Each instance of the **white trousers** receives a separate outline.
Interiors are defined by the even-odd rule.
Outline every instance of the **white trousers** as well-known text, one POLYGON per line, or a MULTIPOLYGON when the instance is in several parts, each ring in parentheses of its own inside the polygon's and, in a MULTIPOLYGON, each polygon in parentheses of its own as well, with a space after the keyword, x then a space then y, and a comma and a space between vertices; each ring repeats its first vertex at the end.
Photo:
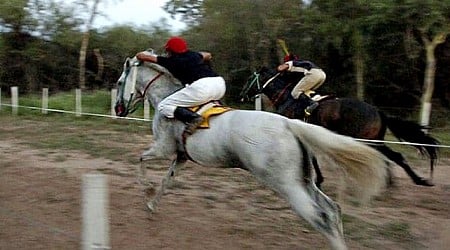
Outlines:
POLYGON ((314 90, 320 87, 324 82, 326 78, 326 76, 325 72, 321 69, 313 68, 305 74, 305 75, 297 84, 291 92, 291 95, 296 99, 298 99, 301 94, 310 90, 314 90))
POLYGON ((164 115, 168 118, 174 118, 174 112, 177 107, 191 107, 203 104, 210 101, 215 100, 220 100, 225 94, 226 90, 226 86, 225 81, 223 77, 217 76, 219 77, 208 77, 202 78, 196 81, 191 84, 167 97, 160 102, 158 106, 158 111, 164 115))

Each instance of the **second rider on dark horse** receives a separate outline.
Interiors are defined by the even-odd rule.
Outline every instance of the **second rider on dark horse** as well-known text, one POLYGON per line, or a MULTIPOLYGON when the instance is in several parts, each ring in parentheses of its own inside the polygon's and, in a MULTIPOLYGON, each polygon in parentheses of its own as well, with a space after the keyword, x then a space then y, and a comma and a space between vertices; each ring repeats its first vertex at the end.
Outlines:
MULTIPOLYGON (((437 140, 423 132, 421 126, 413 122, 386 115, 375 107, 365 102, 353 98, 320 97, 319 104, 306 95, 307 91, 300 95, 297 101, 292 96, 293 85, 299 81, 298 77, 289 72, 280 73, 275 70, 263 67, 258 72, 254 72, 252 76, 245 85, 240 95, 241 100, 259 94, 264 94, 272 103, 278 113, 290 118, 305 120, 309 123, 324 127, 339 134, 349 136, 363 140, 375 140, 376 142, 369 144, 404 169, 416 185, 433 186, 431 182, 416 174, 401 153, 394 151, 382 142, 388 128, 399 140, 413 143, 412 145, 418 149, 420 153, 428 156, 430 160, 430 178, 433 174, 434 163, 437 158, 438 148, 433 146, 440 144, 437 140)), ((324 179, 317 164, 313 164, 317 173, 317 185, 324 179)))
MULTIPOLYGON (((300 105, 302 111, 304 109, 306 115, 310 115, 314 109, 318 106, 317 102, 311 98, 311 95, 315 93, 314 91, 322 85, 326 79, 326 75, 324 71, 314 63, 310 61, 299 59, 299 57, 289 52, 284 58, 284 63, 278 66, 276 71, 280 72, 267 81, 264 85, 268 84, 272 81, 280 80, 281 75, 283 76, 283 80, 287 82, 287 86, 296 83, 290 92, 291 97, 286 95, 287 98, 280 109, 290 118, 296 118, 299 116, 291 113, 295 110, 291 108, 297 109, 300 105)), ((279 98, 282 98, 281 94, 279 98)))

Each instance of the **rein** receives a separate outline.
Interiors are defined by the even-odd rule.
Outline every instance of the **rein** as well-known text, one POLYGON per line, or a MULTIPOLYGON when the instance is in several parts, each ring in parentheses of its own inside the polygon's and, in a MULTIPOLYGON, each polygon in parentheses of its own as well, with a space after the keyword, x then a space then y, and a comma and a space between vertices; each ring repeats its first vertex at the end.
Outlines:
MULTIPOLYGON (((256 82, 258 93, 262 93, 263 91, 274 79, 280 75, 280 73, 278 73, 276 74, 266 81, 262 87, 260 85, 259 78, 261 74, 259 73, 253 72, 254 78, 248 86, 245 92, 249 92, 248 91, 255 83, 256 82)), ((280 100, 280 99, 287 90, 291 84, 287 84, 275 97, 270 99, 272 101, 273 105, 277 105, 280 100)))
POLYGON ((290 84, 287 84, 286 87, 281 90, 277 96, 273 99, 272 98, 273 105, 277 105, 278 102, 283 95, 286 91, 289 88, 290 84))
MULTIPOLYGON (((130 105, 133 105, 133 100, 132 102, 135 92, 136 88, 137 74, 137 69, 135 68, 133 71, 131 76, 132 78, 131 82, 132 86, 130 93, 130 99, 128 103, 126 108, 130 114, 131 113, 133 112, 137 109, 137 105, 136 107, 131 107, 130 109, 130 105)), ((140 96, 137 98, 145 98, 147 92, 152 83, 153 83, 160 77, 165 73, 158 70, 158 74, 154 77, 148 81, 144 88, 143 92, 140 91, 140 88, 138 91, 140 96)), ((132 65, 132 67, 137 67, 141 65, 141 62, 136 62, 136 63, 132 65)), ((129 69, 125 77, 125 81, 126 83, 126 79, 129 75, 130 71, 129 69)), ((125 88, 125 84, 123 84, 122 91, 122 96, 125 88)))
POLYGON ((141 96, 145 97, 146 94, 148 89, 153 82, 154 82, 165 73, 161 72, 158 72, 158 74, 147 83, 144 89, 143 93, 141 93, 141 96))

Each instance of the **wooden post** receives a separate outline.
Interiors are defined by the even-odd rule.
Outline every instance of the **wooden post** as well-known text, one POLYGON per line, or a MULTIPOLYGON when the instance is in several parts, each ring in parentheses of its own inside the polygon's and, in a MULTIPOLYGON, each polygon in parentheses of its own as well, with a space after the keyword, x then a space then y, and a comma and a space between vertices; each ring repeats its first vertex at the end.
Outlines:
POLYGON ((117 98, 117 89, 111 89, 111 115, 113 118, 114 119, 116 118, 115 109, 115 105, 117 98))
POLYGON ((255 110, 260 111, 262 110, 262 100, 261 95, 257 95, 255 98, 255 110))
POLYGON ((428 128, 430 120, 431 109, 432 105, 431 102, 424 102, 422 107, 421 114, 421 125, 424 126, 424 129, 421 130, 426 134, 428 134, 428 128))
POLYGON ((42 97, 42 114, 47 114, 48 112, 48 88, 43 88, 42 97))
POLYGON ((13 115, 17 115, 18 113, 18 88, 17 86, 13 86, 12 88, 11 86, 11 97, 12 113, 13 115))
POLYGON ((106 249, 110 249, 109 234, 109 217, 107 211, 109 204, 107 182, 106 176, 102 174, 84 174, 82 181, 82 226, 82 250, 106 249))
POLYGON ((148 101, 149 100, 145 98, 144 101, 144 119, 148 119, 146 120, 150 119, 150 106, 148 101))
POLYGON ((81 116, 82 109, 81 102, 81 89, 77 88, 76 91, 76 116, 81 116))

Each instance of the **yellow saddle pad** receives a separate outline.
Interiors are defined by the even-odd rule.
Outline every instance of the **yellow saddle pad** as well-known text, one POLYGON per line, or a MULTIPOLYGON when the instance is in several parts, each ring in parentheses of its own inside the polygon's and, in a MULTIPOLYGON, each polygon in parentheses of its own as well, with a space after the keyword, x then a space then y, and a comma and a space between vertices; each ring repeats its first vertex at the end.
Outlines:
POLYGON ((217 102, 212 102, 201 106, 198 106, 189 108, 191 111, 199 113, 203 118, 204 119, 202 123, 197 127, 200 128, 209 128, 209 118, 216 115, 219 115, 228 111, 232 110, 232 108, 230 107, 226 107, 221 104, 217 102))

